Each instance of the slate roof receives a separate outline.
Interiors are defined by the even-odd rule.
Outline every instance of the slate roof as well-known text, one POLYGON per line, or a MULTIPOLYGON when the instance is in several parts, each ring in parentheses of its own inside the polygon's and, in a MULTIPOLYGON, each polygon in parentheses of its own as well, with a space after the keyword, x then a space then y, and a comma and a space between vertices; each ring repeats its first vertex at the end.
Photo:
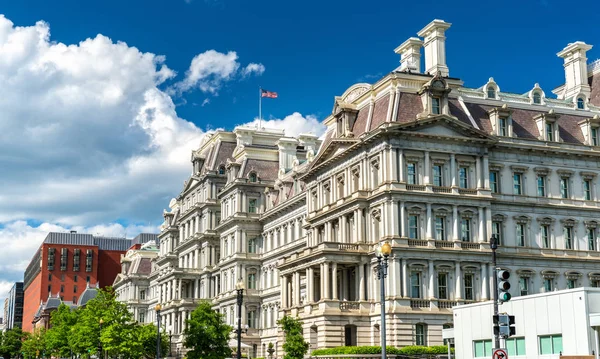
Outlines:
POLYGON ((251 171, 255 171, 259 179, 264 180, 272 181, 276 180, 278 176, 279 166, 279 161, 270 161, 251 159, 247 159, 246 165, 244 167, 244 171, 241 176, 242 178, 246 178, 251 171))

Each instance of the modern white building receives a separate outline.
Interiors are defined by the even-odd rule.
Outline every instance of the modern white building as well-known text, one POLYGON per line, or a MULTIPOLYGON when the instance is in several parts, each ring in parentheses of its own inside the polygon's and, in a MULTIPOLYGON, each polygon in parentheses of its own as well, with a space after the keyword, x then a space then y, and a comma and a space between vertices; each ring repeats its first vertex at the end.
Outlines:
POLYGON ((600 283, 600 255, 598 237, 600 206, 600 62, 587 63, 586 52, 590 46, 580 42, 570 44, 557 54, 564 62, 565 83, 555 89, 553 97, 536 84, 518 94, 505 91, 491 78, 475 88, 467 88, 446 63, 445 38, 452 24, 436 19, 396 49, 401 65, 374 83, 357 83, 335 98, 332 113, 324 120, 327 130, 322 142, 315 136, 286 137, 283 131, 241 127, 207 136, 191 156, 191 175, 164 215, 158 256, 152 263, 146 321, 155 321, 153 306, 160 302, 166 328, 173 332, 174 345, 180 348, 186 319, 201 299, 210 299, 230 324, 236 323, 235 284, 241 278, 247 286, 241 321, 250 328, 242 337, 252 356, 267 356, 266 349, 273 342, 281 355, 282 335, 275 324, 284 314, 299 315, 312 349, 345 345, 377 345, 381 341, 379 294, 374 247, 388 240, 393 246, 386 283, 387 339, 390 346, 442 344, 442 328, 452 327, 452 308, 462 304, 490 301, 494 276, 488 239, 495 233, 500 239, 498 266, 511 271, 514 297, 584 286, 597 287, 600 283))
MULTIPOLYGON (((518 297, 500 306, 500 312, 515 316, 516 335, 506 340, 503 347, 507 349, 509 358, 531 359, 536 358, 558 358, 560 354, 568 356, 593 355, 598 358, 600 322, 600 289, 585 287, 518 297)), ((491 358, 494 340, 492 319, 493 309, 492 302, 486 302, 453 307, 454 338, 456 358, 464 359, 481 358, 491 358)))

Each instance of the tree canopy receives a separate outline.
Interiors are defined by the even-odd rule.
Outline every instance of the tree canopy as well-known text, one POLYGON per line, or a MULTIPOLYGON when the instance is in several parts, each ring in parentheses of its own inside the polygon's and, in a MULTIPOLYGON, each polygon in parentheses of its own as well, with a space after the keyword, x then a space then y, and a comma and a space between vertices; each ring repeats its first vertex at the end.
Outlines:
POLYGON ((304 340, 302 322, 295 318, 289 316, 285 316, 278 321, 278 322, 285 334, 283 349, 285 353, 283 359, 302 359, 307 352, 310 344, 304 340))
POLYGON ((230 335, 232 328, 224 323, 224 319, 222 314, 212 309, 210 302, 206 301, 202 301, 196 309, 191 314, 190 318, 187 322, 186 328, 184 333, 185 337, 184 345, 189 349, 187 356, 188 359, 223 359, 231 355, 231 350, 228 345, 230 335))

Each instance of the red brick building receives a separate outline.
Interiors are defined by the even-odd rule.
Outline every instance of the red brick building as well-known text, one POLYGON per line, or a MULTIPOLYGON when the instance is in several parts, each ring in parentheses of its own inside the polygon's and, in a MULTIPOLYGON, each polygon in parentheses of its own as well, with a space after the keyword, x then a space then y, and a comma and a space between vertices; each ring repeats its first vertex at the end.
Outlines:
POLYGON ((66 302, 71 302, 76 305, 80 297, 87 287, 87 283, 104 287, 111 286, 120 270, 120 257, 134 244, 140 242, 140 238, 147 239, 156 237, 146 233, 133 239, 103 237, 73 232, 69 233, 49 233, 31 261, 25 272, 24 285, 23 330, 31 332, 33 328, 32 322, 42 302, 46 302, 51 297, 57 297, 66 302))

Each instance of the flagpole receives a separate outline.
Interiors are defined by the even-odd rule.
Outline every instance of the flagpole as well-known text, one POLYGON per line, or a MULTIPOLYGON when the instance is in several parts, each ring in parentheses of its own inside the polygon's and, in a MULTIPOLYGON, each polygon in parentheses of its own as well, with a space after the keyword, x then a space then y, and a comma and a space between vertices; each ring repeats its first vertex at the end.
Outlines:
POLYGON ((258 125, 259 129, 260 130, 262 119, 262 90, 260 86, 259 87, 259 127, 258 125))

